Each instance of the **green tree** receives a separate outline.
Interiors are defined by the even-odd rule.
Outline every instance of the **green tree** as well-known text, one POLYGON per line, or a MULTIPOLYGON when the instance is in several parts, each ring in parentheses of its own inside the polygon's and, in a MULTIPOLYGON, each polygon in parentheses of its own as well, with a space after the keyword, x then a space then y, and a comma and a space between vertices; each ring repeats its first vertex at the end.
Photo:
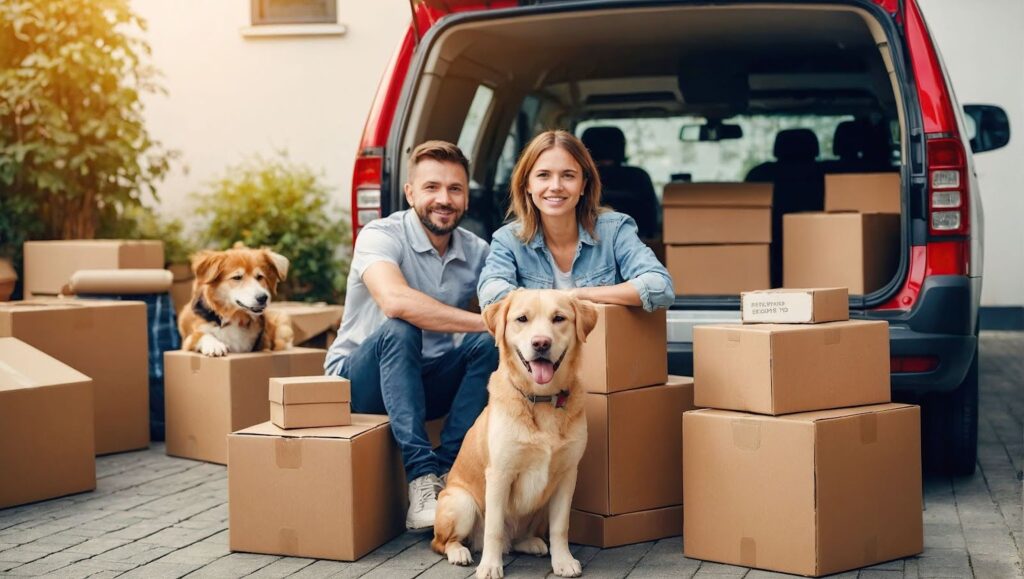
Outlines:
POLYGON ((137 207, 146 193, 156 198, 155 184, 165 175, 174 156, 151 137, 144 126, 142 94, 163 92, 155 82, 157 72, 146 62, 151 50, 142 37, 147 24, 130 10, 129 0, 5 0, 0 3, 0 204, 5 214, 12 208, 19 213, 16 224, 10 215, 0 218, 0 243, 17 244, 27 238, 93 238, 104 220, 115 220, 128 208, 137 207))
POLYGON ((329 190, 314 171, 306 166, 294 163, 282 152, 271 158, 255 156, 227 169, 225 176, 216 180, 196 196, 198 203, 197 212, 203 222, 201 237, 207 246, 225 249, 240 241, 248 247, 268 247, 287 257, 291 262, 288 278, 278 289, 283 298, 304 301, 343 302, 349 263, 341 248, 350 235, 350 226, 344 217, 333 222, 330 216, 329 190))

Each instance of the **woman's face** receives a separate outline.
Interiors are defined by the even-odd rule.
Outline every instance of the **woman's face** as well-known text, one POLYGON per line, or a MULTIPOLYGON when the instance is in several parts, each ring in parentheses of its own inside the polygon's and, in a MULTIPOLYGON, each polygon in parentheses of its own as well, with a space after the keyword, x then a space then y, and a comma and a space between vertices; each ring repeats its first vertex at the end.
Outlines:
POLYGON ((554 147, 542 153, 532 167, 528 177, 527 191, 535 205, 541 213, 541 218, 557 218, 575 215, 575 209, 584 191, 584 179, 581 167, 568 151, 558 147, 554 147))

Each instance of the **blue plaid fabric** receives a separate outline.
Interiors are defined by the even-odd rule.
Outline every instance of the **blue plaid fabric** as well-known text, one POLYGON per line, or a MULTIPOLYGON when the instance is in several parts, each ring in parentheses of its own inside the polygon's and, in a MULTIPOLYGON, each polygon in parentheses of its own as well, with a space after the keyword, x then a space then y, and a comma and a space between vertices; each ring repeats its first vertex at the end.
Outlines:
POLYGON ((147 310, 149 372, 149 395, 151 440, 158 441, 164 440, 164 376, 163 353, 170 350, 179 350, 181 346, 180 334, 177 329, 176 315, 170 293, 160 294, 118 295, 95 294, 81 295, 77 297, 88 299, 100 299, 126 301, 141 301, 146 303, 147 310))

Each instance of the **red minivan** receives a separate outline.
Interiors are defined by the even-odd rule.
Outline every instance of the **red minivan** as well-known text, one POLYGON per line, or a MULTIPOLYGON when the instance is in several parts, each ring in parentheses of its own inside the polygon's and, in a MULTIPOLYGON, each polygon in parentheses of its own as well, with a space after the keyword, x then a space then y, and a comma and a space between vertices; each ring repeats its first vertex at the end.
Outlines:
MULTIPOLYGON (((591 140, 587 146, 620 174, 613 178, 602 171, 609 205, 635 216, 643 234, 656 247, 663 228, 660 203, 643 205, 638 198, 659 199, 664 186, 677 181, 771 181, 775 191, 774 225, 778 228, 783 212, 820 208, 824 175, 832 173, 894 173, 900 177, 901 209, 898 239, 885 248, 893 264, 891 276, 875 288, 850 297, 851 317, 890 322, 893 397, 924 405, 925 464, 956 474, 975 471, 978 410, 978 315, 982 273, 982 213, 971 151, 1000 147, 1008 138, 1005 120, 989 108, 975 116, 964 116, 916 0, 742 1, 535 1, 411 0, 412 22, 384 75, 366 125, 354 169, 351 201, 354 234, 371 220, 404 208, 405 157, 418 142, 434 138, 457 142, 472 160, 471 200, 464 226, 486 239, 504 222, 510 175, 520 149, 541 129, 564 128, 591 140), (782 203, 788 189, 796 192, 793 203, 782 203), (626 193, 615 198, 614 186, 626 193)), ((691 374, 693 325, 739 320, 739 297, 731 295, 679 295, 668 315, 668 367, 673 374, 691 374)), ((772 271, 781 269, 781 253, 771 252, 772 271)))

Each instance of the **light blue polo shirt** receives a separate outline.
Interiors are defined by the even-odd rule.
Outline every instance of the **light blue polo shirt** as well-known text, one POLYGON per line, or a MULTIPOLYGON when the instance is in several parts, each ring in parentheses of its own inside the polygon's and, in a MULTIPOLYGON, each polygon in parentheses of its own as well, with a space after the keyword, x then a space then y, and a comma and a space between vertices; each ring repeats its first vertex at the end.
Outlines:
MULTIPOLYGON (((344 313, 340 330, 326 357, 325 369, 328 374, 335 374, 342 361, 387 320, 362 279, 363 274, 372 264, 382 261, 397 264, 410 287, 450 306, 465 309, 476 295, 476 285, 489 250, 488 244, 474 234, 460 227, 453 231, 449 246, 444 256, 439 255, 430 242, 418 217, 412 209, 396 212, 385 218, 373 221, 362 229, 357 238, 348 279, 344 313)), ((456 334, 424 331, 422 352, 424 360, 439 357, 454 347, 456 334)))

